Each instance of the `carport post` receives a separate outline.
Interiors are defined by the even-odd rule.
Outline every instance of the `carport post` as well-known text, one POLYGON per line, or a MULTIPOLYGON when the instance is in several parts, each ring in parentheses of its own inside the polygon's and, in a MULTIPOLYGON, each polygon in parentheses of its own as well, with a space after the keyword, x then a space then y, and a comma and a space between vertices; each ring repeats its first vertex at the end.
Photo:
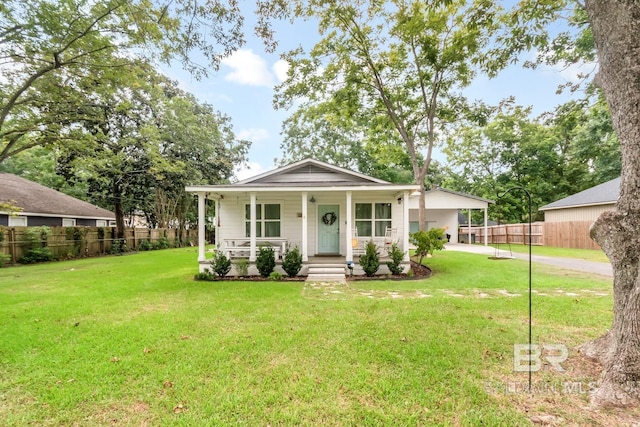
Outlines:
POLYGON ((472 244, 471 239, 471 208, 469 208, 468 211, 468 244, 470 245, 472 244))
POLYGON ((488 246, 488 211, 486 207, 484 209, 484 245, 487 246, 488 246))

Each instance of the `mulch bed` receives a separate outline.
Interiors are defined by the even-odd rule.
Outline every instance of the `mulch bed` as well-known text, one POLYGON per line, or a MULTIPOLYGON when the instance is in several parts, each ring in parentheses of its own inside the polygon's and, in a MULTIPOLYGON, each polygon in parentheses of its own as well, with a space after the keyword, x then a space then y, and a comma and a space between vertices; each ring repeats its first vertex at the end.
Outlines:
MULTIPOLYGON (((432 273, 431 269, 423 265, 420 265, 414 261, 411 261, 411 269, 414 274, 410 276, 405 273, 398 275, 375 275, 371 277, 363 276, 346 276, 347 280, 352 281, 390 280, 413 280, 424 279, 430 277, 432 273)), ((217 277, 209 281, 232 282, 236 281, 240 282, 245 281, 256 281, 260 282, 265 281, 275 281, 258 275, 256 276, 250 276, 234 277, 228 276, 223 278, 217 277)), ((276 281, 291 282, 302 282, 306 281, 306 276, 289 277, 285 276, 280 280, 276 281)))

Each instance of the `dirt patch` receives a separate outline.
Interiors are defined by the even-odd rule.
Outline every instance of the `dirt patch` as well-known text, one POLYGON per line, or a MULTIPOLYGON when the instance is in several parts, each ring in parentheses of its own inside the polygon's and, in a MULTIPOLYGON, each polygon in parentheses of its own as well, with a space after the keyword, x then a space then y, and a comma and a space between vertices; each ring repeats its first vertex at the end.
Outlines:
POLYGON ((565 371, 561 372, 543 367, 541 371, 533 373, 531 392, 529 393, 527 372, 520 375, 512 373, 494 381, 486 381, 485 390, 497 399, 505 401, 505 405, 513 406, 526 415, 534 425, 557 426, 640 426, 640 408, 618 409, 595 409, 590 407, 589 398, 598 385, 598 381, 602 370, 602 366, 586 358, 577 351, 573 351, 571 356, 561 364, 565 371))

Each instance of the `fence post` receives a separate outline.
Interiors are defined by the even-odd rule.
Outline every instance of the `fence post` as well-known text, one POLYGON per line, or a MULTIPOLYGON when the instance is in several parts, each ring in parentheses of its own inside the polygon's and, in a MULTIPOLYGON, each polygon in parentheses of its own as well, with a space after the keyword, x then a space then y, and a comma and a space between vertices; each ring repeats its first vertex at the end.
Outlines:
POLYGON ((9 231, 9 237, 10 249, 12 260, 12 264, 15 265, 17 264, 16 245, 16 240, 15 242, 16 237, 15 228, 10 228, 9 231))

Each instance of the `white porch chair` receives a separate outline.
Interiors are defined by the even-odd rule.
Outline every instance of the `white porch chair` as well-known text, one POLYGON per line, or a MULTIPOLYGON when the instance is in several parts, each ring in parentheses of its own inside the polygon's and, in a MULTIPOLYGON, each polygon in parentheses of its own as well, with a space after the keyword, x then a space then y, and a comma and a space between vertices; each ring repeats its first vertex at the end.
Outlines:
POLYGON ((357 228, 353 228, 352 233, 352 252, 353 256, 359 256, 364 254, 365 252, 364 242, 360 241, 358 237, 358 233, 357 228))

